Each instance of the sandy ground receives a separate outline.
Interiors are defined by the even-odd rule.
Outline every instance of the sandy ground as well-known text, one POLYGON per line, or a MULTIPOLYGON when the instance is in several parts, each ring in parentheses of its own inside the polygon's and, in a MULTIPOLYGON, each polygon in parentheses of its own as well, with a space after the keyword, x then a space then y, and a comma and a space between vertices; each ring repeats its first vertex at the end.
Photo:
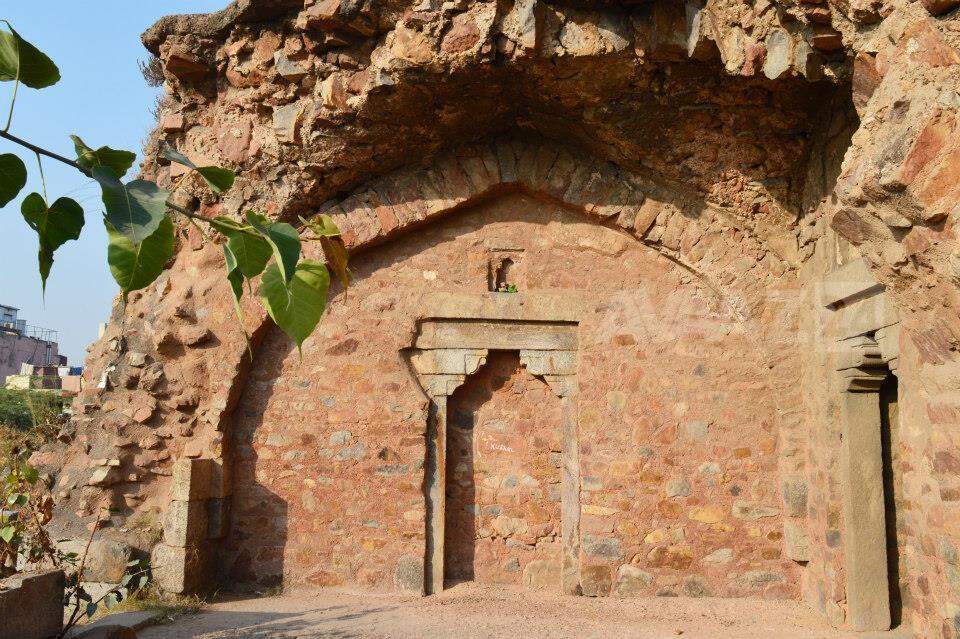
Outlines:
POLYGON ((575 637, 588 639, 617 637, 645 639, 677 638, 718 639, 829 639, 858 636, 835 631, 800 603, 776 601, 672 598, 632 599, 569 597, 507 588, 485 589, 472 584, 461 584, 429 599, 328 590, 299 590, 276 597, 219 602, 209 606, 204 612, 169 625, 143 629, 139 634, 144 639, 202 638, 207 639, 234 638, 264 639, 283 638, 381 638, 418 639, 426 637, 465 639, 503 637, 528 639, 575 637))

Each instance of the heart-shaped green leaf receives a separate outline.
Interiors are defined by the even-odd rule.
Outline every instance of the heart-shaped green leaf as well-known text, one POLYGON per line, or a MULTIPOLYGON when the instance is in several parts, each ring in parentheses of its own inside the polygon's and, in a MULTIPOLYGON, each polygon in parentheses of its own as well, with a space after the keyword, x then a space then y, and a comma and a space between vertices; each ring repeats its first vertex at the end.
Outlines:
POLYGON ((173 256, 175 241, 173 224, 169 217, 164 215, 154 233, 139 243, 132 242, 129 237, 116 230, 106 217, 104 221, 109 236, 108 253, 108 260, 113 276, 120 286, 124 299, 130 291, 142 289, 155 281, 162 271, 165 264, 173 256))
POLYGON ((13 538, 16 531, 15 526, 9 525, 0 529, 0 537, 4 542, 9 543, 13 538))
POLYGON ((127 237, 132 244, 138 244, 154 233, 162 220, 166 218, 166 201, 169 196, 169 192, 158 187, 155 183, 143 180, 135 180, 124 184, 120 182, 111 168, 104 166, 97 166, 92 169, 92 176, 101 185, 103 201, 106 209, 106 219, 115 231, 127 237))
POLYGON ((7 154, 0 154, 0 209, 16 197, 26 184, 27 174, 25 166, 21 159, 13 154, 5 153, 7 154))
POLYGON ((21 493, 11 493, 7 498, 7 505, 10 506, 22 507, 28 503, 28 495, 21 493))
POLYGON ((21 37, 8 22, 4 21, 7 25, 9 32, 0 30, 0 81, 13 81, 18 80, 26 86, 37 89, 53 85, 60 80, 60 74, 58 69, 51 59, 21 37))
POLYGON ((31 193, 24 200, 21 206, 22 215, 29 226, 37 232, 39 242, 38 259, 43 291, 51 269, 55 251, 67 241, 79 239, 84 222, 83 208, 74 200, 64 197, 58 199, 49 208, 39 193, 31 193))
POLYGON ((178 163, 191 169, 197 171, 213 191, 218 194, 223 194, 231 188, 235 180, 235 174, 231 171, 220 167, 212 166, 199 167, 186 156, 168 145, 166 145, 161 152, 162 156, 170 161, 178 163))
POLYGON ((237 267, 242 275, 247 278, 252 278, 262 273, 272 253, 271 245, 262 237, 248 232, 235 232, 229 235, 228 245, 237 262, 237 267))
POLYGON ((89 171, 98 166, 108 167, 114 171, 118 179, 123 177, 132 166, 136 159, 136 154, 130 151, 118 150, 103 146, 96 150, 92 149, 84 143, 82 139, 75 135, 70 135, 76 150, 78 164, 89 171))
POLYGON ((197 171, 215 193, 222 194, 229 190, 235 182, 235 174, 230 170, 214 166, 197 167, 197 171))
POLYGON ((260 292, 265 308, 273 320, 300 348, 303 342, 313 331, 321 317, 326 305, 329 282, 329 273, 324 264, 313 260, 304 260, 295 267, 290 283, 285 283, 277 263, 273 261, 266 269, 261 280, 260 292))
POLYGON ((272 223, 265 217, 252 211, 245 214, 247 220, 252 227, 264 237, 271 247, 282 278, 285 283, 289 283, 300 256, 301 245, 297 230, 288 223, 272 223))

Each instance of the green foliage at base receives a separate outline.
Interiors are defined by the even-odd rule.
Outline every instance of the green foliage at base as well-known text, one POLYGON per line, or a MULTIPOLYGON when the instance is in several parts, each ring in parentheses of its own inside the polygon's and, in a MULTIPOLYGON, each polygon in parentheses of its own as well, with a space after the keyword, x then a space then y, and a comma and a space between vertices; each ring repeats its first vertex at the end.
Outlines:
POLYGON ((35 450, 47 442, 52 441, 61 426, 64 401, 57 393, 27 390, 0 389, 0 468, 6 465, 20 452, 27 452, 35 450))

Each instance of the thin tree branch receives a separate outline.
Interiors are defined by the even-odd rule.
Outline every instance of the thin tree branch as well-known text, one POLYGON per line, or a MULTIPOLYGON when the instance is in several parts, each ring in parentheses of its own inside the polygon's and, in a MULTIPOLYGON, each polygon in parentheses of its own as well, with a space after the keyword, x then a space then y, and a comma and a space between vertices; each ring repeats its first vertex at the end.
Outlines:
POLYGON ((76 169, 88 177, 92 177, 92 172, 80 165, 76 162, 54 152, 45 149, 20 138, 4 130, 0 132, 0 137, 26 148, 38 154, 43 155, 68 165, 76 169))

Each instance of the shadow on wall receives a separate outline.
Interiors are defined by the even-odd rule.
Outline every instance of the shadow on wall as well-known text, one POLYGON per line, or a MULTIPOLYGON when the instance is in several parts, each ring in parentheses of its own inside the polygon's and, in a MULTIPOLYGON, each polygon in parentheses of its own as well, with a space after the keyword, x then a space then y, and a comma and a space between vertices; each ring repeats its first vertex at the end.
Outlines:
MULTIPOLYGON (((244 411, 243 415, 234 415, 224 456, 230 463, 229 471, 232 490, 230 525, 227 538, 220 551, 221 583, 229 591, 255 591, 282 586, 284 575, 284 555, 287 542, 289 521, 287 502, 261 482, 261 478, 275 481, 286 468, 282 460, 266 457, 274 454, 267 448, 258 451, 253 442, 258 432, 262 432, 264 411, 273 393, 273 384, 258 383, 264 376, 277 377, 279 369, 273 370, 270 364, 282 361, 293 349, 293 343, 284 338, 274 345, 285 353, 277 353, 274 348, 262 348, 277 341, 279 331, 273 329, 256 351, 253 364, 237 409, 244 411), (267 352, 273 357, 264 357, 267 352)), ((239 636, 270 636, 255 634, 239 636)))
MULTIPOLYGON (((463 581, 475 580, 476 538, 478 516, 475 478, 474 447, 476 410, 492 397, 492 389, 478 382, 479 376, 475 373, 448 398, 447 416, 447 440, 446 461, 447 465, 444 554, 444 579, 447 587, 463 581)), ((501 379, 501 386, 507 379, 501 379)))

